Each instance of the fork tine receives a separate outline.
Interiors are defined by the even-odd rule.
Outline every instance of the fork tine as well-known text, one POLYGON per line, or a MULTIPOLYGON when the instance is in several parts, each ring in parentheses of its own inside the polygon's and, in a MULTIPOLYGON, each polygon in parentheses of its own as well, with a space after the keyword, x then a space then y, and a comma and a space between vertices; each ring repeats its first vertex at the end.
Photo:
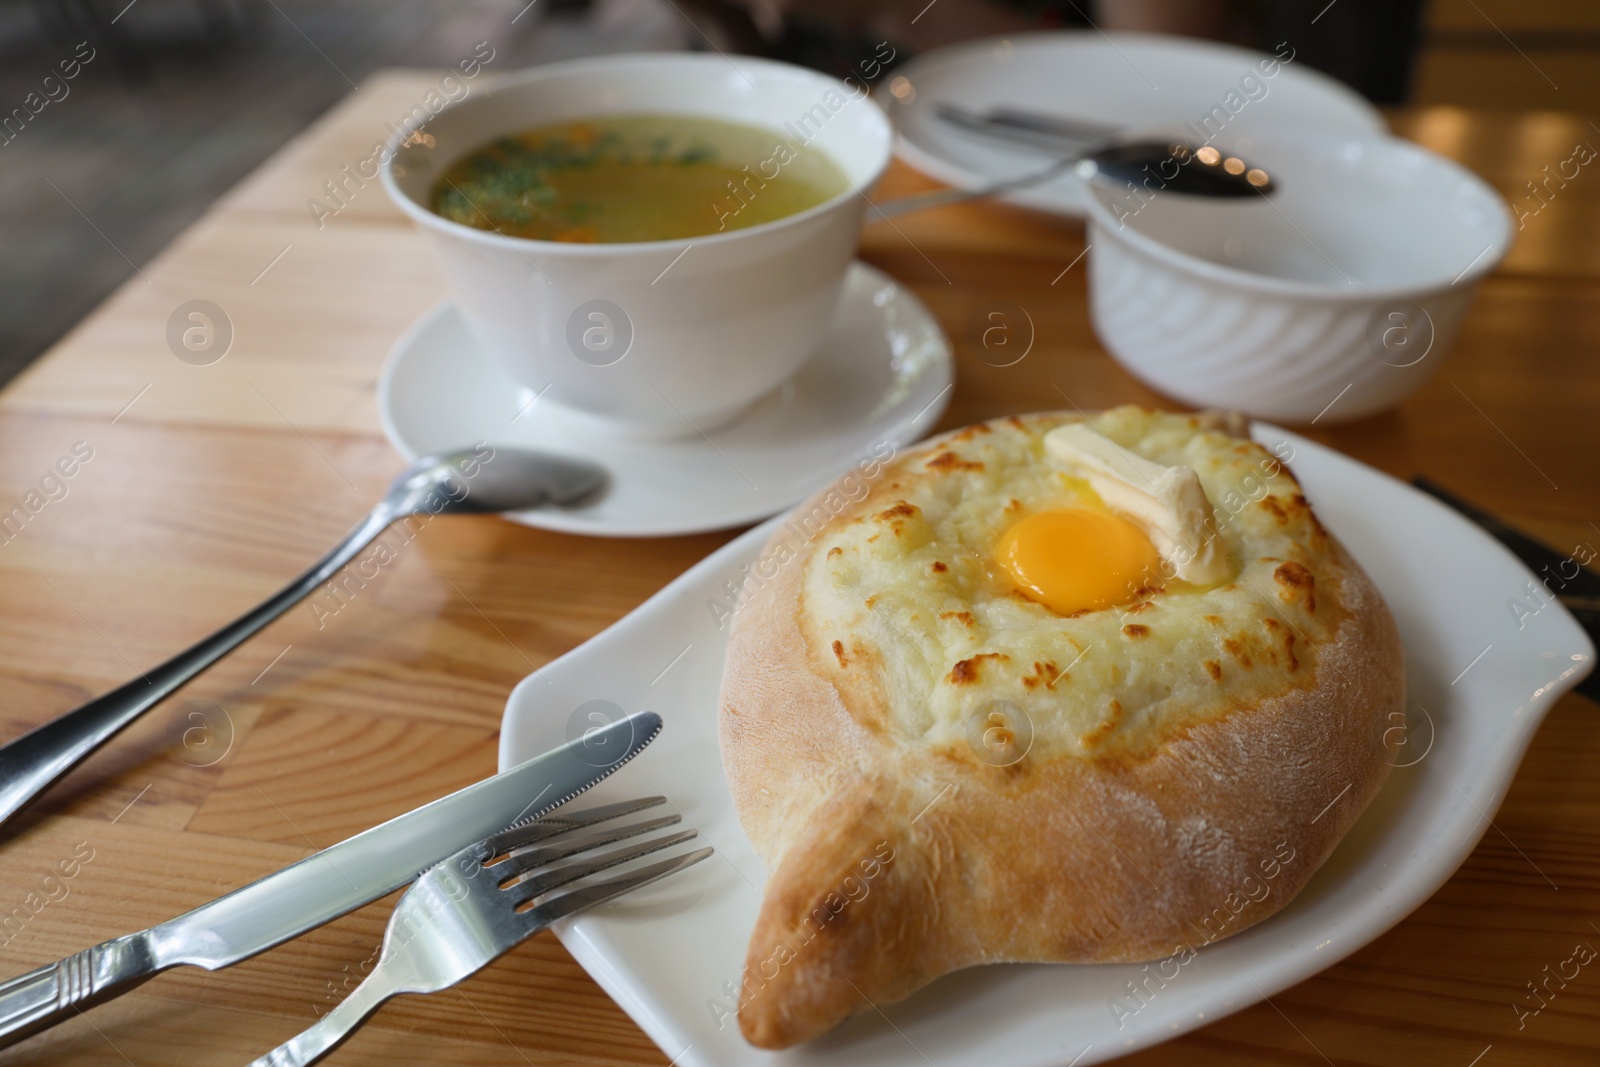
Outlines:
POLYGON ((595 828, 552 839, 547 839, 547 843, 514 850, 507 859, 488 867, 489 872, 499 880, 573 855, 682 822, 682 815, 674 814, 620 826, 595 828))
POLYGON ((590 823, 629 814, 665 803, 667 798, 658 795, 638 798, 588 808, 567 810, 559 809, 543 817, 540 822, 566 822, 574 826, 589 825, 590 823))
POLYGON ((697 831, 690 829, 663 837, 651 839, 607 852, 599 856, 524 877, 507 888, 516 895, 518 904, 524 903, 569 883, 692 839, 697 836, 697 831))
POLYGON ((713 848, 705 847, 690 853, 675 857, 597 884, 576 889, 552 898, 528 910, 522 915, 537 929, 548 925, 556 920, 604 903, 693 865, 713 854, 713 848))
POLYGON ((666 802, 664 796, 652 796, 572 811, 559 810, 544 817, 521 826, 508 829, 485 839, 483 845, 489 857, 502 854, 574 830, 657 806, 666 802))

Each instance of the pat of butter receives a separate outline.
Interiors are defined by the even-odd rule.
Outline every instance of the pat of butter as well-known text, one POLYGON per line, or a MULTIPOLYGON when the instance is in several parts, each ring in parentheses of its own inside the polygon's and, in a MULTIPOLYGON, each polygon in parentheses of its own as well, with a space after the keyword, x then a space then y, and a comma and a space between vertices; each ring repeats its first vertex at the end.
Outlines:
POLYGON ((1177 578, 1198 585, 1214 585, 1232 577, 1232 567, 1216 528, 1211 504, 1193 467, 1161 465, 1123 448, 1086 423, 1072 423, 1046 433, 1043 444, 1050 457, 1086 479, 1108 507, 1138 524, 1177 578))

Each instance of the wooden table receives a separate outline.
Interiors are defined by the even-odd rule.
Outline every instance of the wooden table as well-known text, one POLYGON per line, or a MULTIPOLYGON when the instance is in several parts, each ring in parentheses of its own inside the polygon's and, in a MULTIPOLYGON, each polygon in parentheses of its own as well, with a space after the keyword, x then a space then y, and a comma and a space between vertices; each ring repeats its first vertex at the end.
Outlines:
MULTIPOLYGON (((378 75, 239 186, 0 397, 0 512, 20 503, 73 447, 93 452, 20 528, 0 536, 0 736, 9 737, 129 678, 264 597, 336 539, 377 497, 399 463, 380 435, 373 388, 387 347, 443 290, 426 248, 372 181, 319 229, 305 203, 374 144, 438 79, 433 72, 378 75), (165 340, 169 315, 191 298, 224 308, 235 335, 226 358, 204 367, 177 360, 165 340)), ((0 864, 0 971, 17 972, 172 915, 492 771, 503 699, 521 676, 609 625, 732 534, 623 543, 542 533, 484 516, 437 520, 334 618, 293 611, 75 772, 26 822, 0 864), (71 879, 46 881, 60 862, 88 855, 71 879)), ((1138 1064, 1593 1064, 1600 1044, 1600 963, 1587 967, 1520 1029, 1513 1005, 1534 1006, 1526 986, 1585 942, 1600 946, 1600 728, 1593 705, 1568 696, 1543 725, 1501 812, 1468 863, 1426 904, 1380 941, 1284 994, 1126 1061, 1138 1064)), ((1528 219, 1508 263, 1485 283, 1459 342, 1432 383, 1397 412, 1313 434, 1399 477, 1423 471, 1563 548, 1600 539, 1600 176, 1584 172, 1528 219)), ((944 425, 1060 405, 1054 381, 1083 409, 1129 401, 1164 404, 1109 360, 1087 323, 1081 227, 998 206, 961 205, 868 229, 861 255, 908 284, 939 316, 959 352, 958 384, 944 425), (972 329, 990 309, 1026 308, 1038 330, 1033 352, 1015 367, 990 367, 972 329)), ((308 1024, 359 975, 384 929, 386 902, 219 974, 180 969, 0 1056, 3 1063, 242 1064, 308 1024)), ((450 993, 393 1003, 333 1057, 334 1064, 662 1064, 666 1058, 545 934, 450 993)), ((1524 207, 1524 183, 1600 134, 1579 117, 1553 113, 1491 114, 1436 108, 1395 114, 1396 129, 1474 167, 1524 207)), ((905 192, 928 183, 897 167, 883 191, 905 192)))

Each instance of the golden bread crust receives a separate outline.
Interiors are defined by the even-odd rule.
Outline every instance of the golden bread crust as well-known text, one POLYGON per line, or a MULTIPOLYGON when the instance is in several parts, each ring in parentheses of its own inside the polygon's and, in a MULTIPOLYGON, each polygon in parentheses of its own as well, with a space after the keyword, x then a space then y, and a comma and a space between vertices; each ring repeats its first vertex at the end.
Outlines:
MULTIPOLYGON (((988 962, 1122 962, 1158 959, 1237 933, 1279 911, 1302 888, 1373 797, 1387 774, 1382 735, 1404 704, 1399 636, 1378 592, 1356 563, 1310 519, 1317 543, 1302 557, 1314 583, 1318 621, 1288 661, 1265 665, 1266 694, 1163 712, 1137 724, 1136 744, 1052 745, 1041 734, 1023 757, 1002 766, 980 747, 952 744, 935 723, 911 731, 887 690, 883 648, 869 641, 833 644, 836 619, 809 602, 824 555, 839 539, 812 536, 752 595, 733 621, 721 702, 722 754, 736 809, 771 874, 750 944, 738 1005, 740 1030, 757 1047, 780 1049, 821 1035, 857 1011, 894 1002, 949 971, 988 962)), ((870 494, 837 513, 830 531, 881 513, 968 429, 921 446, 886 467, 870 494)), ((1288 580, 1262 618, 1292 619, 1283 607, 1311 592, 1288 580)), ((998 694, 1016 680, 997 668, 990 683, 998 694)), ((1034 431, 1063 419, 1009 421, 1034 431)), ((1070 686, 1039 699, 1072 702, 1070 686)))

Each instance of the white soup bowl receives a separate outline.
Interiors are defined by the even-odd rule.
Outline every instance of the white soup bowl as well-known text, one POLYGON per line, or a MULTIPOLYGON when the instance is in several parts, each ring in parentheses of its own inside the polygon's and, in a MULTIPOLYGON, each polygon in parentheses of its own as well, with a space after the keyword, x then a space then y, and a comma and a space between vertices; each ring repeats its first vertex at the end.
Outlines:
POLYGON ((792 376, 817 346, 833 317, 846 268, 854 256, 865 198, 891 158, 892 134, 884 114, 863 92, 815 72, 772 61, 708 54, 631 54, 553 63, 510 76, 444 109, 418 131, 398 130, 383 159, 382 178, 392 198, 429 236, 452 297, 475 341, 514 382, 550 399, 594 429, 645 439, 697 435, 727 422, 792 376), (805 143, 825 153, 846 175, 850 187, 818 206, 768 223, 686 239, 629 243, 566 243, 512 237, 451 222, 429 209, 439 176, 464 155, 499 137, 552 123, 620 114, 695 115, 763 128, 794 148, 805 143))

